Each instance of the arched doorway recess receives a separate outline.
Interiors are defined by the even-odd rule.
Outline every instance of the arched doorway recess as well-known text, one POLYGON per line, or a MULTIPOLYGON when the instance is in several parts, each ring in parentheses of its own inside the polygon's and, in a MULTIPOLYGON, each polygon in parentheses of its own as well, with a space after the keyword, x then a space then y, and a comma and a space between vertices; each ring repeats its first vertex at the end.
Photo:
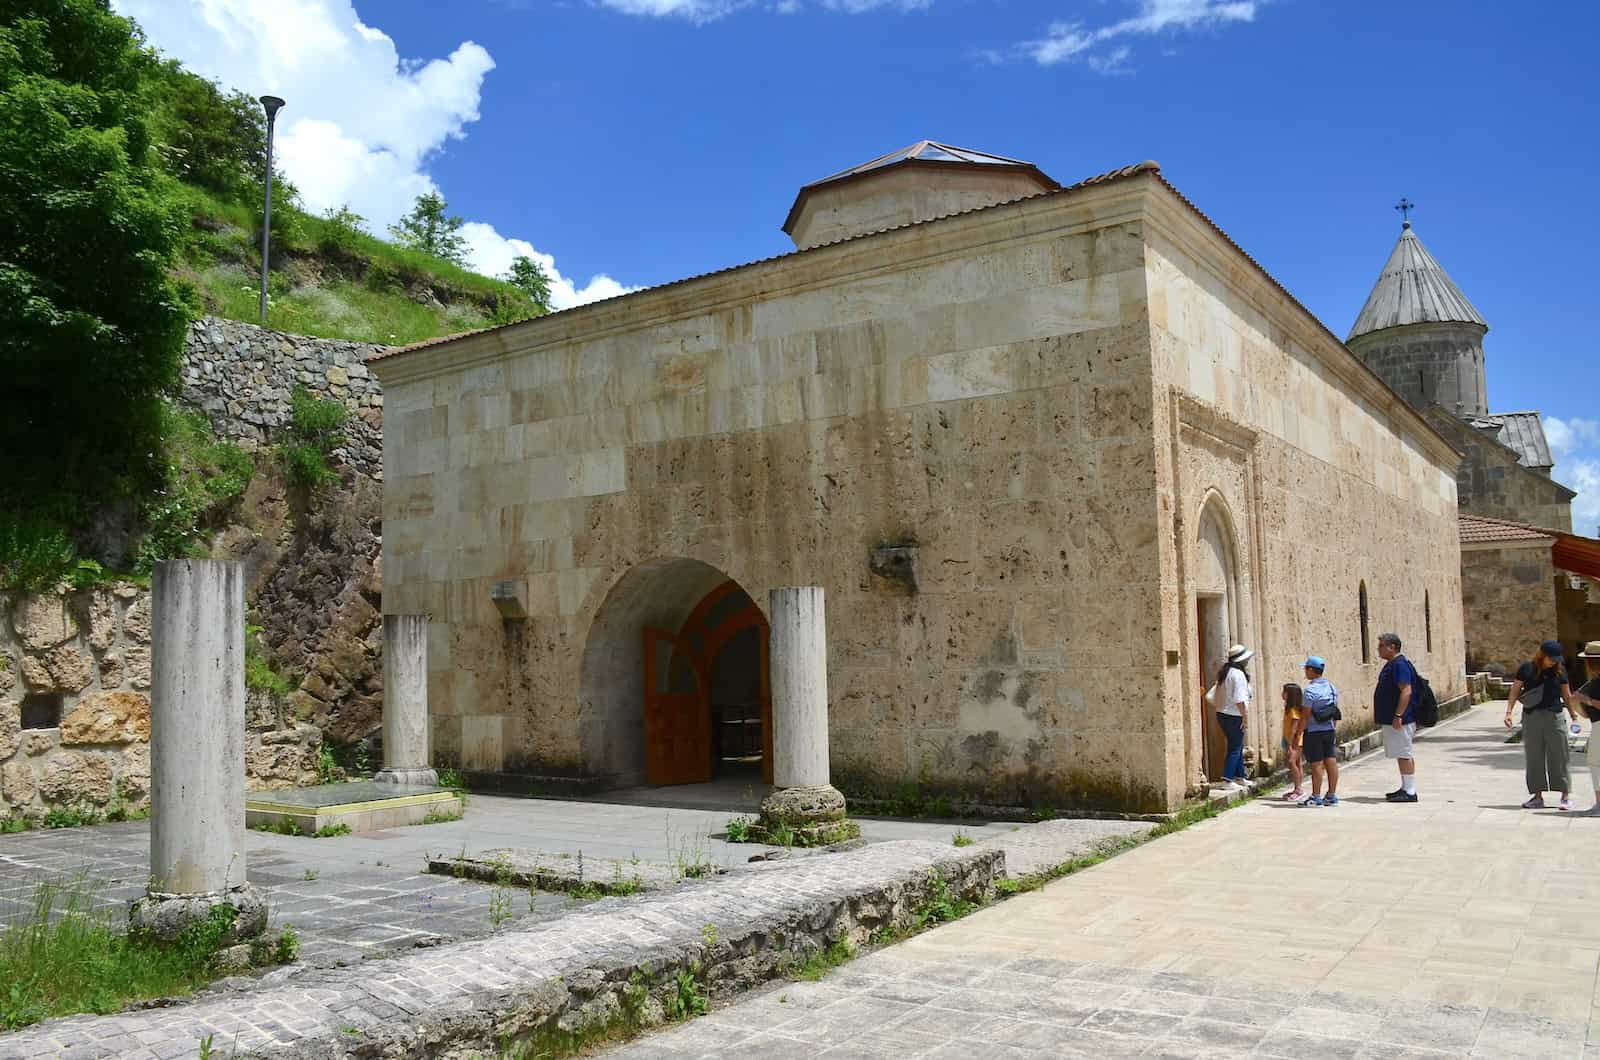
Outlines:
MULTIPOLYGON (((1195 595, 1197 643, 1196 648, 1203 688, 1210 686, 1226 659, 1228 649, 1241 634, 1235 538, 1230 517, 1220 496, 1213 492, 1207 498, 1201 510, 1196 538, 1195 595)), ((1226 742, 1213 708, 1205 707, 1202 700, 1200 768, 1210 782, 1220 779, 1226 754, 1226 742)))
POLYGON ((586 761, 593 771, 614 774, 619 783, 684 784, 731 778, 770 783, 772 759, 767 620, 762 610, 737 582, 708 564, 688 559, 665 559, 640 564, 623 575, 608 594, 592 625, 584 649, 580 722, 586 761))

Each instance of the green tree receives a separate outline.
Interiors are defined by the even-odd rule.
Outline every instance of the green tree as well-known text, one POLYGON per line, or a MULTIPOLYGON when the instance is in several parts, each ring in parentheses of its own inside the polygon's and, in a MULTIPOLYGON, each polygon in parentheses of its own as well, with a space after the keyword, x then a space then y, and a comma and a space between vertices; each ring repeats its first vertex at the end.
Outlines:
POLYGON ((260 197, 265 164, 266 132, 265 114, 258 102, 242 92, 224 93, 216 84, 186 70, 173 60, 155 67, 153 81, 152 131, 168 171, 185 183, 195 185, 232 200, 260 197))
POLYGON ((8 0, 0 9, 0 453, 7 454, 0 482, 0 508, 14 512, 51 508, 68 521, 86 522, 80 502, 112 503, 158 484, 161 477, 161 395, 175 384, 186 314, 167 271, 186 220, 173 183, 158 166, 146 120, 149 81, 158 64, 129 20, 111 14, 104 0, 8 0))
POLYGON ((389 228, 390 233, 403 245, 460 266, 465 264, 466 242, 459 232, 465 221, 461 217, 448 215, 446 200, 435 191, 418 196, 411 212, 389 228))
POLYGON ((551 312, 550 278, 541 264, 524 255, 514 258, 509 272, 502 279, 528 294, 541 314, 551 312))

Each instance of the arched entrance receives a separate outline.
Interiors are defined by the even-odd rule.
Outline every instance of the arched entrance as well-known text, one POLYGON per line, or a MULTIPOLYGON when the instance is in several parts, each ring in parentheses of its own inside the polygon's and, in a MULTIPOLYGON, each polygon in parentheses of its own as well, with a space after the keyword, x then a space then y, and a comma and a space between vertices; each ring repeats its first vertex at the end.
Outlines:
POLYGON ((772 763, 767 620, 761 609, 738 583, 716 568, 692 559, 649 561, 630 570, 613 587, 592 624, 584 650, 580 722, 586 761, 593 771, 614 774, 619 783, 686 784, 727 778, 770 783, 772 763))
MULTIPOLYGON (((1239 597, 1235 547, 1231 521, 1220 497, 1213 493, 1202 507, 1196 540, 1195 593, 1197 643, 1195 647, 1203 688, 1209 687, 1226 660, 1228 649, 1239 632, 1239 597)), ((1226 753, 1226 742, 1213 708, 1205 707, 1202 699, 1200 766, 1208 781, 1221 779, 1226 753)))

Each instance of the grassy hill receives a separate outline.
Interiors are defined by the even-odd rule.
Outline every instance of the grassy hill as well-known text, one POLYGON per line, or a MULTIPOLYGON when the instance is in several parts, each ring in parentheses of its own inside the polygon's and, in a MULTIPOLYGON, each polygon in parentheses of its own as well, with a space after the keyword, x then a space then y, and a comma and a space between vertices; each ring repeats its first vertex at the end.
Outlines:
MULTIPOLYGON (((505 282, 485 277, 430 256, 383 241, 337 218, 318 217, 275 201, 267 326, 304 335, 398 345, 524 318, 539 312, 525 293, 505 282)), ((193 224, 176 273, 192 290, 195 311, 248 322, 258 322, 259 203, 247 204, 223 198, 200 187, 184 186, 193 224)))

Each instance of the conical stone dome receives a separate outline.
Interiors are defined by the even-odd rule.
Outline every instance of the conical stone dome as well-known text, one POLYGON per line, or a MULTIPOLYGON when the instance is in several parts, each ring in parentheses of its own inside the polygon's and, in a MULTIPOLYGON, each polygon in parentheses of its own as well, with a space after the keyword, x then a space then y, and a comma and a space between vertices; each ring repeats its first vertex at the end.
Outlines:
POLYGON ((1483 340, 1488 324, 1406 223, 1398 240, 1348 336, 1347 346, 1411 404, 1420 408, 1436 404, 1460 415, 1485 415, 1487 411, 1483 340))
POLYGON ((1487 323, 1424 246, 1407 222, 1400 237, 1352 328, 1347 341, 1381 329, 1422 323, 1451 322, 1474 324, 1487 330, 1487 323))

